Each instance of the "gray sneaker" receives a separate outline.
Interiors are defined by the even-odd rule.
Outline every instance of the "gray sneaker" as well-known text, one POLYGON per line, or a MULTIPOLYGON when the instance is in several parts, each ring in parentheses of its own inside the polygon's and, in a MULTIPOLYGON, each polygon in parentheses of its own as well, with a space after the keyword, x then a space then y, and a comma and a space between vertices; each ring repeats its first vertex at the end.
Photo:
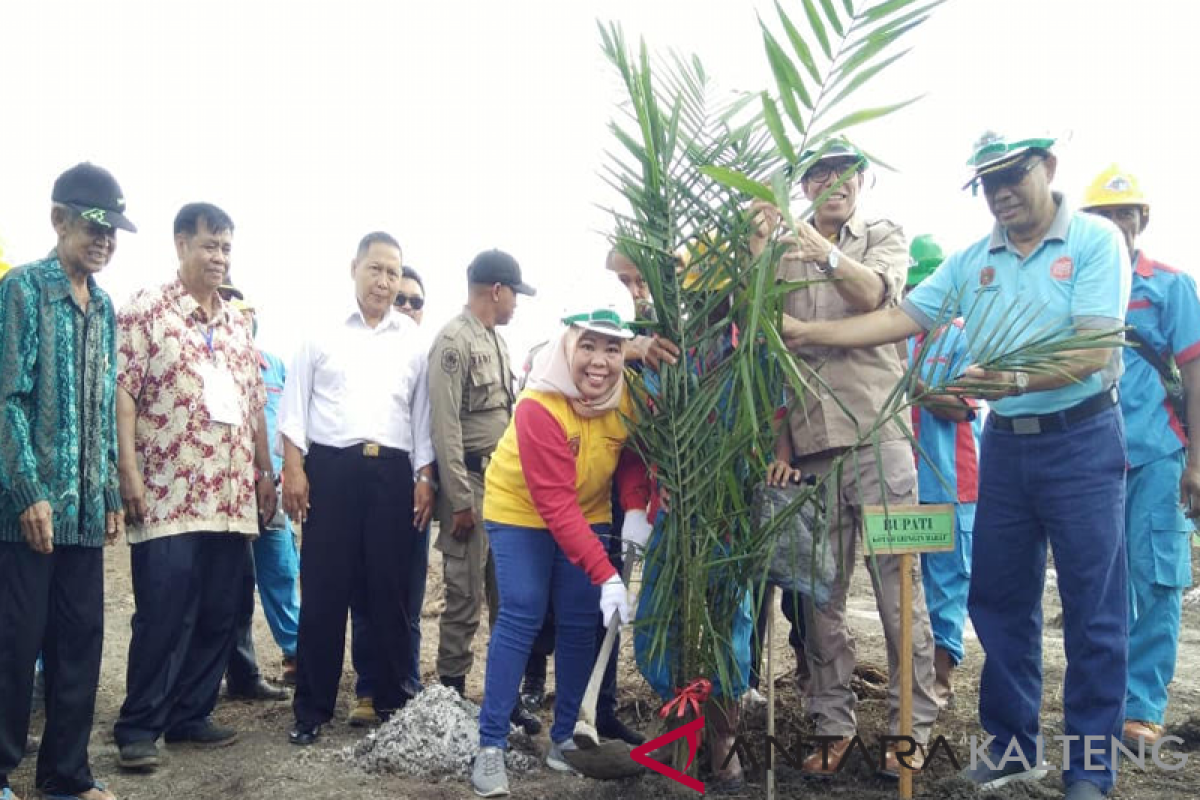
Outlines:
POLYGON ((505 765, 505 755, 502 749, 495 747, 481 747, 474 760, 471 782, 476 795, 486 798, 508 796, 509 789, 505 765))
POLYGON ((550 749, 547 755, 546 762, 547 766, 551 769, 558 772, 571 773, 576 771, 567 760, 565 756, 567 752, 579 749, 572 739, 569 738, 564 741, 559 743, 552 742, 550 749))
POLYGON ((1065 800, 1104 800, 1105 795, 1097 785, 1087 780, 1079 780, 1069 785, 1066 789, 1065 800))
POLYGON ((1045 767, 1038 767, 1028 770, 1024 769, 1024 765, 1017 761, 1011 759, 1006 761, 1002 766, 996 767, 989 766, 986 760, 980 759, 973 767, 969 767, 963 770, 960 776, 976 784, 977 788, 982 791, 996 789, 1010 783, 1042 780, 1050 771, 1045 767))

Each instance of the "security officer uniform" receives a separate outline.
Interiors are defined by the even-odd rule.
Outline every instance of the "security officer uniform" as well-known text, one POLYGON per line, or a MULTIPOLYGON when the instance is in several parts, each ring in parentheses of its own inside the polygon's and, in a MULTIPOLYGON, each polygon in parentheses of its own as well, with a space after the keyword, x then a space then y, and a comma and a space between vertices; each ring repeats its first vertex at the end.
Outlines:
POLYGON ((440 530, 435 546, 443 555, 445 607, 441 617, 437 671, 445 683, 459 687, 473 664, 472 642, 480 621, 480 605, 486 593, 490 619, 494 620, 498 607, 493 564, 483 524, 482 510, 484 486, 483 475, 494 448, 510 421, 514 400, 514 383, 508 350, 504 340, 466 309, 439 332, 430 352, 429 384, 433 413, 432 437, 437 457, 441 487, 438 508, 440 530), (454 512, 473 509, 476 527, 465 542, 453 538, 454 512))

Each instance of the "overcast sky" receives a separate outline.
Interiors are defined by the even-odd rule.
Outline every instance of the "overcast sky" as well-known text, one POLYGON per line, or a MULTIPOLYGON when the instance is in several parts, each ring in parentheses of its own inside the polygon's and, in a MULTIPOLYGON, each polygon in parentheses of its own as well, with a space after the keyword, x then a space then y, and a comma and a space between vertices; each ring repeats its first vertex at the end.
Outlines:
MULTIPOLYGON (((430 328, 450 319, 464 300, 466 263, 480 250, 497 246, 515 254, 540 295, 523 301, 506 334, 517 362, 565 311, 628 302, 602 266, 609 222, 598 206, 612 202, 598 171, 612 142, 605 126, 622 94, 601 51, 595 20, 620 20, 631 39, 644 34, 652 48, 697 53, 724 87, 757 91, 771 84, 754 13, 774 18, 770 2, 655 0, 466 2, 209 0, 205 3, 60 1, 4 3, 0 15, 0 237, 13 264, 40 257, 53 245, 48 196, 56 174, 83 159, 104 165, 119 179, 140 234, 124 236, 101 281, 121 303, 135 289, 169 280, 176 270, 170 224, 181 203, 201 199, 222 205, 236 221, 233 275, 260 308, 263 345, 287 357, 312 317, 352 302, 349 263, 359 236, 375 228, 393 232, 427 282, 430 328)), ((853 134, 901 172, 880 172, 862 200, 871 213, 901 222, 910 235, 932 231, 954 248, 983 236, 991 223, 982 199, 960 191, 971 143, 987 127, 1019 136, 1047 132, 1061 137, 1058 187, 1072 199, 1112 160, 1139 175, 1155 206, 1144 248, 1162 260, 1193 271, 1195 246, 1187 247, 1197 176, 1193 106, 1198 75, 1193 4, 1166 0, 952 0, 909 40, 913 52, 877 83, 865 100, 890 101, 925 92, 922 102, 853 134)), ((802 19, 798 0, 782 3, 802 19)))

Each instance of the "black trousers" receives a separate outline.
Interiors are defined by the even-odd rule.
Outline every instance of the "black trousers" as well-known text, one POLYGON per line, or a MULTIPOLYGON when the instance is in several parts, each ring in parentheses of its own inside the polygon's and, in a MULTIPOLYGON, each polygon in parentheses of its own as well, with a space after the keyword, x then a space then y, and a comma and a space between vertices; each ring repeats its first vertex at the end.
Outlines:
POLYGON ((8 776, 21 762, 29 729, 34 671, 39 650, 44 654, 46 721, 36 772, 36 786, 47 793, 73 794, 92 788, 88 749, 101 664, 103 633, 103 549, 98 547, 58 546, 49 554, 36 554, 26 543, 0 543, 0 789, 8 785, 8 776))
POLYGON ((322 724, 333 718, 343 666, 347 617, 352 598, 367 611, 375 646, 374 701, 377 710, 388 712, 402 707, 409 698, 402 685, 410 665, 410 619, 421 610, 408 608, 409 570, 396 568, 417 557, 422 540, 413 526, 413 473, 408 456, 399 450, 380 457, 365 457, 361 447, 336 449, 313 444, 304 463, 309 485, 310 511, 303 530, 301 557, 302 604, 300 612, 296 689, 293 706, 297 723, 306 726, 322 724))
MULTIPOLYGON (((546 619, 534 642, 526 667, 524 680, 528 684, 536 684, 544 687, 549 656, 553 654, 555 642, 555 622, 552 605, 547 610, 546 619)), ((615 638, 597 697, 596 718, 601 721, 616 718, 617 700, 617 664, 620 647, 619 633, 615 638)), ((613 521, 609 537, 604 540, 610 561, 619 574, 623 568, 623 543, 619 535, 625 516, 614 483, 612 512, 613 521)), ((602 616, 598 616, 596 635, 596 651, 598 656, 607 632, 602 616)))
POLYGON ((165 732, 183 733, 204 723, 215 707, 221 682, 233 644, 237 608, 240 600, 245 562, 246 537, 230 533, 193 532, 158 538, 130 546, 135 608, 127 667, 126 697, 113 731, 118 745, 157 738, 165 732))
POLYGON ((250 694, 260 678, 260 671, 257 664, 252 632, 256 578, 253 550, 253 543, 248 538, 245 543, 244 572, 236 615, 234 641, 226 673, 227 688, 234 693, 250 694))

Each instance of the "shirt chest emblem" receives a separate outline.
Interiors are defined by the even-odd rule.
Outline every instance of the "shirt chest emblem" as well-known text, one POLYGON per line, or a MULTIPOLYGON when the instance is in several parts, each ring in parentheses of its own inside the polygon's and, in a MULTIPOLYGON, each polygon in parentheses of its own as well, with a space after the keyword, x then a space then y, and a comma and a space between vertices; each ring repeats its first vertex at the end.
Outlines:
POLYGON ((1062 256, 1054 261, 1050 268, 1050 273, 1053 278, 1059 281, 1069 280, 1073 274, 1073 260, 1068 256, 1062 256))
POLYGON ((568 446, 573 456, 578 457, 581 445, 581 439, 579 435, 574 435, 568 441, 568 446))
POLYGON ((995 279, 995 271, 994 267, 988 266, 982 269, 979 274, 979 280, 980 286, 989 286, 993 284, 995 279))

